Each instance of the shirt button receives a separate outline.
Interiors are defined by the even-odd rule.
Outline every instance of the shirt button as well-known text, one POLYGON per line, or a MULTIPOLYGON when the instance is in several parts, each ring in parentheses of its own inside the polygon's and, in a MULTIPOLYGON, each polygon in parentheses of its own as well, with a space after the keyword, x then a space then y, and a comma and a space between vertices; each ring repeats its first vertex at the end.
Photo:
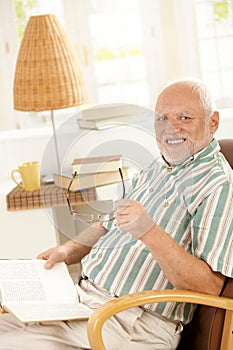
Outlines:
POLYGON ((172 170, 171 166, 170 168, 169 166, 167 169, 167 172, 171 172, 172 170))
POLYGON ((102 258, 102 254, 99 254, 98 257, 100 260, 102 258))
POLYGON ((164 207, 168 207, 169 206, 169 202, 167 200, 164 204, 164 207))
POLYGON ((154 188, 150 188, 149 191, 151 194, 154 190, 154 188))

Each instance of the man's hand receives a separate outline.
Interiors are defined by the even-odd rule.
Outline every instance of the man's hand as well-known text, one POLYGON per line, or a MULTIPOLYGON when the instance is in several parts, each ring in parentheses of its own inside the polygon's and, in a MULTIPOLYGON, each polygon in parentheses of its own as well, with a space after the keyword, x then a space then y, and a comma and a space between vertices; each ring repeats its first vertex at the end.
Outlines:
POLYGON ((50 269, 58 262, 64 262, 68 265, 80 262, 83 257, 90 252, 92 246, 97 242, 99 238, 106 234, 107 230, 99 224, 94 224, 89 226, 75 237, 74 236, 74 240, 70 240, 63 244, 53 248, 47 250, 38 255, 38 259, 42 259, 47 260, 45 264, 45 268, 50 269))
POLYGON ((77 242, 73 241, 70 240, 63 244, 53 248, 49 249, 46 251, 39 254, 37 258, 47 260, 45 264, 45 268, 47 269, 51 269, 57 262, 64 262, 68 265, 80 262, 84 255, 85 255, 90 251, 90 247, 81 244, 77 242))
POLYGON ((67 264, 68 253, 67 248, 65 245, 61 245, 56 247, 48 249, 48 250, 39 254, 37 258, 46 260, 45 267, 45 268, 50 269, 58 262, 66 262, 67 264))
MULTIPOLYGON (((56 263, 60 262, 64 262, 68 265, 79 262, 84 254, 86 249, 83 245, 83 249, 80 249, 81 245, 78 244, 72 241, 67 241, 65 244, 57 246, 58 247, 51 248, 46 251, 39 254, 37 258, 46 260, 45 264, 45 268, 47 269, 51 269, 56 263), (81 250, 83 251, 81 255, 80 255, 79 251, 81 250)), ((89 251, 89 247, 88 249, 87 253, 89 251)))
POLYGON ((148 232, 155 224, 153 220, 150 216, 145 209, 142 204, 136 201, 126 199, 122 199, 114 202, 114 207, 117 225, 123 231, 127 231, 137 238, 142 238, 142 236, 148 232))

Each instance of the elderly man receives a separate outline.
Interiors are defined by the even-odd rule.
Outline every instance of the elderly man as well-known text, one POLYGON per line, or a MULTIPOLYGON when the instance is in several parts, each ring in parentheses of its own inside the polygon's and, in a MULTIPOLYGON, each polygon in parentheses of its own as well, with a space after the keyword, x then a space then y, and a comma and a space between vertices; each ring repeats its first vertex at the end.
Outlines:
MULTIPOLYGON (((126 294, 149 289, 183 289, 209 293, 215 295, 220 293, 226 276, 233 277, 232 241, 233 231, 233 174, 223 155, 219 152, 220 148, 214 136, 219 124, 219 114, 215 110, 208 90, 202 82, 192 80, 176 81, 166 87, 158 97, 155 110, 155 122, 156 138, 161 154, 147 169, 143 169, 133 180, 131 190, 126 198, 116 202, 114 218, 107 217, 106 221, 90 226, 74 240, 40 254, 39 258, 46 259, 45 268, 51 269, 56 262, 63 261, 70 264, 82 261, 82 276, 78 288, 80 299, 92 309, 110 299, 126 294)), ((108 320, 104 329, 104 338, 107 349, 141 349, 165 350, 176 349, 179 342, 182 325, 191 321, 195 306, 182 303, 153 304, 131 309, 108 320)), ((2 315, 0 319, 0 349, 66 350, 71 349, 89 349, 86 331, 86 321, 75 321, 22 325, 10 315, 2 315)))

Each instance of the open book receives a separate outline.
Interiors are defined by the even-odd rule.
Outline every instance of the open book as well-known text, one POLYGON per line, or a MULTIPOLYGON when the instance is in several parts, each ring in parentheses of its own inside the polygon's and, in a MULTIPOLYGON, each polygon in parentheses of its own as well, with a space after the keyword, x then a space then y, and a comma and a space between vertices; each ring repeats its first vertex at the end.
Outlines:
POLYGON ((0 260, 0 300, 2 311, 10 312, 23 323, 38 321, 48 321, 78 319, 88 319, 92 311, 86 306, 78 302, 78 294, 74 283, 69 273, 67 266, 63 263, 58 263, 50 270, 44 269, 45 260, 34 259, 36 260, 0 260))

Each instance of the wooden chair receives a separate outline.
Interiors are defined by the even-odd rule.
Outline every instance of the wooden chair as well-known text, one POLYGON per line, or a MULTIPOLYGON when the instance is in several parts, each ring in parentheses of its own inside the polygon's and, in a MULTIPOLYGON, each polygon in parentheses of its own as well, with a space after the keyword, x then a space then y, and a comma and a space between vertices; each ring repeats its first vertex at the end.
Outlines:
MULTIPOLYGON (((127 295, 110 301, 104 304, 94 311, 90 317, 88 323, 88 337, 90 344, 92 350, 106 350, 103 342, 102 333, 102 328, 106 320, 115 314, 119 312, 139 305, 162 302, 188 302, 208 306, 214 308, 226 310, 224 317, 225 318, 223 330, 221 336, 219 350, 233 350, 233 299, 220 296, 212 296, 207 294, 178 290, 166 291, 145 291, 127 295)), ((183 336, 184 332, 183 330, 181 342, 178 348, 182 345, 182 349, 190 350, 192 349, 199 350, 203 349, 213 350, 213 348, 207 347, 203 347, 205 343, 205 339, 203 344, 194 345, 196 334, 191 332, 188 339, 190 344, 186 342, 183 342, 183 336)), ((203 334, 204 338, 208 338, 208 334, 203 334)))
MULTIPOLYGON (((92 314, 88 322, 88 337, 92 350, 105 350, 102 335, 102 327, 107 319, 119 312, 130 308, 150 303, 167 302, 188 302, 198 304, 193 319, 189 324, 185 326, 181 336, 181 340, 177 350, 233 350, 233 278, 227 278, 220 296, 214 296, 202 293, 198 293, 189 291, 177 290, 153 291, 154 290, 140 292, 128 295, 112 300, 101 306, 92 314)), ((223 154, 233 169, 233 139, 221 139, 219 143, 223 154)))

